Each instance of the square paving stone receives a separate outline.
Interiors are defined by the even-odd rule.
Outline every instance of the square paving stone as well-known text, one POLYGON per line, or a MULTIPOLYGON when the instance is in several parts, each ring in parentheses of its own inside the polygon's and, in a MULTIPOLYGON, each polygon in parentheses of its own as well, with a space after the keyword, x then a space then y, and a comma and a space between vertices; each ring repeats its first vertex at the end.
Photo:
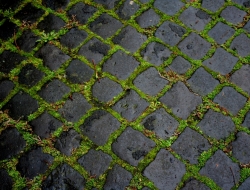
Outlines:
POLYGON ((107 102, 110 101, 116 96, 120 93, 121 93, 123 89, 122 89, 121 85, 113 81, 106 77, 101 79, 99 80, 101 81, 96 81, 92 88, 92 92, 94 97, 95 97, 99 100, 103 102, 107 102))
POLYGON ((200 32, 200 31, 204 30, 205 27, 210 21, 211 20, 210 15, 202 10, 194 8, 195 7, 189 6, 186 10, 185 9, 179 17, 180 20, 187 26, 191 28, 200 32))
POLYGON ((250 94, 250 75, 249 77, 250 70, 250 66, 248 65, 244 65, 232 75, 230 79, 231 81, 240 87, 249 94, 250 94))
POLYGON ((127 186, 129 186, 130 181, 132 178, 132 174, 128 171, 120 166, 116 164, 108 173, 107 177, 106 182, 103 188, 106 190, 117 189, 126 189, 127 186))
POLYGON ((81 84, 85 82, 89 81, 94 73, 93 69, 92 69, 86 64, 77 59, 75 59, 71 61, 69 66, 67 67, 66 72, 67 79, 71 82, 77 84, 81 84))
POLYGON ((220 16, 224 18, 225 20, 234 24, 238 24, 243 21, 244 16, 245 17, 247 13, 239 9, 234 6, 230 6, 226 7, 221 13, 220 16))
POLYGON ((67 164, 64 164, 60 165, 50 173, 46 180, 42 183, 42 189, 46 190, 55 189, 70 189, 74 190, 79 189, 83 189, 85 185, 86 181, 83 176, 80 175, 77 171, 67 164))
POLYGON ((242 95, 236 91, 231 87, 224 87, 220 93, 214 98, 214 102, 219 104, 221 106, 225 108, 230 111, 233 115, 236 115, 239 111, 239 110, 243 108, 246 102, 247 98, 242 95))
POLYGON ((137 10, 138 12, 139 7, 140 6, 136 3, 130 0, 126 0, 119 8, 117 11, 116 11, 119 17, 125 20, 128 20, 130 17, 131 16, 136 13, 137 10))
POLYGON ((160 92, 169 82, 169 81, 165 79, 160 76, 158 71, 153 67, 150 67, 150 68, 144 71, 140 74, 137 77, 133 82, 135 86, 141 90, 145 93, 151 95, 149 96, 154 96, 160 92))
POLYGON ((51 44, 48 43, 42 47, 36 54, 36 57, 43 59, 44 65, 48 67, 52 70, 57 70, 63 63, 67 61, 70 57, 62 52, 60 49, 55 46, 51 44))
POLYGON ((75 16, 76 20, 81 24, 86 24, 88 19, 95 13, 97 9, 94 7, 88 5, 81 2, 77 3, 68 11, 68 17, 71 18, 73 17, 71 16, 75 16))
POLYGON ((0 27, 0 37, 2 40, 6 40, 12 37, 13 37, 13 35, 17 32, 18 28, 16 25, 8 20, 6 20, 0 27))
POLYGON ((172 62, 170 66, 166 67, 166 71, 169 71, 170 69, 179 74, 185 74, 188 69, 192 67, 191 66, 190 62, 183 58, 184 57, 178 56, 172 61, 172 62))
POLYGON ((85 31, 77 29, 78 28, 73 28, 71 29, 64 35, 60 38, 60 43, 65 46, 69 48, 75 48, 81 44, 79 43, 82 43, 87 37, 87 33, 85 31))
POLYGON ((4 169, 1 169, 0 167, 0 173, 1 185, 0 190, 12 190, 13 183, 13 179, 9 176, 8 172, 4 169))
POLYGON ((234 66, 238 60, 238 58, 233 56, 233 55, 229 53, 222 48, 218 48, 213 55, 213 56, 204 61, 203 64, 204 65, 209 68, 213 70, 214 71, 218 72, 223 75, 225 75, 231 72, 234 66))
POLYGON ((211 44, 205 40, 200 36, 197 34, 192 32, 191 34, 182 41, 180 43, 178 46, 181 51, 186 54, 193 59, 200 59, 206 55, 206 54, 209 50, 211 46, 211 44))
POLYGON ((215 87, 219 84, 219 81, 213 78, 211 74, 208 73, 205 69, 201 67, 202 68, 198 68, 192 76, 187 82, 189 83, 191 88, 194 92, 200 94, 198 95, 204 96, 213 91, 215 87))
POLYGON ((243 121, 242 126, 246 127, 250 129, 250 113, 249 110, 245 117, 244 122, 243 121))
POLYGON ((214 111, 210 109, 205 115, 203 119, 198 123, 198 125, 203 132, 207 135, 218 140, 227 138, 235 129, 235 127, 234 123, 230 117, 214 111))
POLYGON ((243 27, 249 34, 250 32, 250 21, 247 22, 247 24, 243 27))
POLYGON ((206 186, 206 185, 199 181, 195 179, 189 179, 185 184, 183 188, 180 190, 210 190, 210 188, 206 186))
POLYGON ((71 129, 68 131, 64 131, 56 141, 54 147, 59 150, 61 153, 66 155, 69 156, 71 155, 73 150, 77 149, 80 145, 82 139, 80 135, 75 130, 71 129))
POLYGON ((105 39, 112 36, 116 31, 122 27, 122 23, 118 20, 117 20, 109 15, 105 13, 103 14, 90 24, 90 29, 94 32, 99 35, 103 38, 105 39))
POLYGON ((240 56, 244 57, 249 55, 250 53, 250 38, 247 37, 246 34, 244 34, 242 33, 233 40, 230 47, 231 49, 236 51, 240 56))
POLYGON ((79 93, 73 93, 72 96, 72 100, 67 100, 64 105, 60 110, 59 108, 59 113, 67 120, 71 122, 77 122, 91 107, 91 106, 83 96, 79 93))
POLYGON ((7 0, 2 0, 1 2, 0 9, 5 10, 9 9, 13 9, 17 7, 23 0, 11 0, 13 1, 7 0))
POLYGON ((13 90, 15 86, 13 82, 8 80, 2 80, 4 81, 0 81, 0 90, 1 88, 0 95, 0 102, 2 102, 8 95, 11 91, 12 90, 13 90))
POLYGON ((218 22, 208 33, 208 35, 214 39, 218 44, 222 44, 224 43, 234 34, 235 30, 229 26, 221 22, 218 22))
POLYGON ((8 110, 8 114, 14 119, 16 120, 21 119, 25 119, 26 121, 29 115, 37 110, 39 106, 37 101, 28 94, 26 92, 20 91, 3 107, 3 110, 8 110))
POLYGON ((20 49, 27 52, 31 52, 36 46, 37 44, 37 40, 41 37, 36 36, 32 31, 28 30, 26 31, 24 31, 21 37, 16 40, 16 42, 20 49))
POLYGON ((112 115, 108 112, 103 110, 96 110, 93 114, 84 121, 83 125, 80 126, 82 133, 99 146, 103 146, 108 140, 111 134, 118 129, 119 129, 120 125, 120 122, 112 115))
POLYGON ((131 121, 137 118, 149 105, 149 103, 145 100, 140 97, 134 90, 128 90, 125 96, 115 104, 112 108, 113 109, 118 112, 121 116, 130 121, 131 121))
POLYGON ((0 152, 1 152, 0 156, 0 160, 8 159, 18 154, 23 150, 26 145, 26 142, 16 128, 11 128, 8 128, 1 132, 0 137, 0 143, 1 141, 0 148, 0 152))
POLYGON ((94 0, 94 2, 101 4, 105 7, 103 8, 111 9, 115 7, 115 5, 120 1, 118 0, 107 0, 109 1, 105 0, 94 0))
POLYGON ((113 38, 113 42, 116 44, 120 45, 127 50, 133 53, 138 50, 143 43, 147 40, 147 37, 144 35, 138 32, 137 31, 136 29, 130 26, 126 26, 128 27, 123 28, 119 34, 113 38))
POLYGON ((158 189, 162 189, 174 190, 179 182, 180 182, 182 178, 186 171, 185 166, 182 162, 175 158, 171 153, 164 149, 161 149, 158 153, 154 161, 149 164, 146 168, 143 173, 143 175, 150 179, 155 185, 158 189))
POLYGON ((100 62, 104 56, 106 56, 110 48, 108 45, 103 43, 99 40, 95 38, 92 38, 91 40, 86 43, 86 44, 81 47, 78 53, 78 54, 86 57, 90 62, 94 62, 96 64, 100 62))
POLYGON ((203 7, 213 12, 219 11, 217 10, 219 9, 224 5, 225 1, 223 0, 202 0, 202 7, 203 7))
POLYGON ((165 43, 171 45, 169 46, 174 46, 180 41, 182 37, 186 32, 186 30, 182 27, 172 22, 166 21, 156 30, 155 36, 159 38, 165 43))
POLYGON ((238 165, 239 164, 233 163, 231 159, 227 157, 227 155, 220 150, 219 150, 215 152, 215 153, 206 163, 204 167, 201 169, 199 173, 210 178, 220 187, 224 190, 226 190, 231 189, 234 185, 238 183, 240 178, 240 169, 238 165))
POLYGON ((47 138, 57 129, 61 126, 63 125, 62 122, 55 118, 46 111, 46 112, 43 113, 35 119, 30 122, 31 127, 32 125, 33 132, 37 135, 42 139, 47 138))
POLYGON ((239 190, 248 190, 250 186, 250 177, 248 177, 240 186, 238 189, 239 190))
POLYGON ((165 140, 173 135, 179 124, 178 121, 177 121, 162 108, 158 109, 149 115, 142 121, 142 125, 143 125, 145 129, 153 131, 156 135, 157 136, 165 140))
POLYGON ((172 109, 173 113, 177 116, 183 119, 187 119, 191 112, 195 110, 198 105, 202 103, 202 100, 200 96, 195 95, 189 91, 189 90, 185 85, 185 84, 181 82, 177 82, 170 90, 165 93, 165 95, 160 98, 160 101, 165 104, 172 109))
POLYGON ((155 142, 149 139, 140 132, 135 130, 130 127, 129 127, 125 129, 125 130, 116 140, 112 145, 112 149, 115 154, 130 164, 134 166, 137 166, 141 159, 143 159, 154 146, 155 148, 155 142))
POLYGON ((31 179, 40 174, 42 174, 48 169, 49 165, 51 165, 54 159, 51 155, 44 153, 43 152, 41 147, 37 147, 29 151, 23 155, 19 158, 19 161, 16 167, 23 177, 31 179))
POLYGON ((20 84, 23 84, 29 87, 31 87, 35 85, 43 78, 44 74, 43 72, 39 70, 32 64, 28 64, 24 66, 21 70, 18 76, 18 80, 20 84))
POLYGON ((136 19, 137 23, 139 24, 141 28, 146 28, 154 26, 158 24, 160 20, 160 16, 156 13, 155 12, 153 9, 150 9, 144 12, 139 16, 136 19))
POLYGON ((100 151, 98 151, 91 149, 88 153, 83 156, 79 159, 78 158, 78 163, 86 169, 91 176, 96 176, 97 178, 101 175, 108 169, 109 165, 112 160, 112 157, 109 155, 99 150, 100 151))
POLYGON ((201 154, 203 151, 207 151, 211 146, 207 140, 201 135, 197 132, 187 127, 179 136, 177 140, 172 144, 171 148, 184 159, 188 160, 191 164, 197 164, 198 162, 198 158, 201 154))
POLYGON ((179 0, 167 0, 169 1, 161 0, 156 0, 154 3, 154 7, 155 7, 164 13, 168 15, 172 15, 171 16, 177 13, 184 5, 184 3, 183 3, 179 0))
POLYGON ((168 59, 171 54, 171 52, 168 48, 161 44, 157 42, 150 42, 145 49, 141 51, 141 56, 142 54, 143 59, 157 66, 158 66, 168 59))
POLYGON ((50 13, 49 15, 44 18, 45 19, 41 21, 37 26, 37 28, 47 33, 52 32, 50 31, 55 31, 57 32, 64 27, 66 23, 59 17, 55 16, 55 15, 50 13))
POLYGON ((44 85, 40 91, 38 93, 43 99, 50 103, 54 103, 62 99, 64 95, 70 92, 70 88, 58 79, 55 79, 50 82, 44 85))
POLYGON ((70 0, 42 0, 43 5, 50 8, 50 9, 55 10, 61 9, 65 9, 68 4, 70 0))
POLYGON ((103 70, 104 72, 108 72, 117 77, 118 79, 123 80, 127 79, 130 75, 140 64, 135 58, 131 56, 120 50, 119 50, 113 54, 110 59, 109 59, 105 62, 103 66, 103 70))

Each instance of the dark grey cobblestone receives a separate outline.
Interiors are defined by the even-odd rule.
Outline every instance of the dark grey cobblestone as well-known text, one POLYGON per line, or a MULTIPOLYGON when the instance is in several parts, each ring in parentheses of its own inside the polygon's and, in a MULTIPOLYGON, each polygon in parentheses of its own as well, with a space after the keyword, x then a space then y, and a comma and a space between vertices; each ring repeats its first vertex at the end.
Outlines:
POLYGON ((64 0, 56 1, 46 0, 42 0, 42 3, 46 6, 53 10, 65 9, 68 4, 70 0, 64 0))
POLYGON ((94 2, 101 4, 106 8, 111 9, 115 7, 113 6, 115 6, 117 2, 120 2, 117 0, 108 0, 110 1, 104 0, 94 0, 94 2))
POLYGON ((248 7, 250 6, 249 4, 249 0, 231 0, 234 2, 238 4, 243 6, 248 7))
POLYGON ((0 169, 0 173, 1 185, 0 190, 10 190, 12 189, 13 181, 11 177, 9 175, 6 170, 2 169, 0 169))
POLYGON ((37 39, 38 41, 39 37, 35 35, 32 31, 28 30, 26 31, 24 31, 21 37, 16 40, 17 45, 24 51, 29 52, 31 52, 33 48, 35 48, 37 44, 37 39))
POLYGON ((225 2, 224 0, 202 0, 202 7, 203 7, 213 12, 214 12, 221 8, 222 6, 225 2))
POLYGON ((248 113, 247 113, 243 123, 241 124, 245 127, 248 127, 250 130, 250 113, 248 110, 248 113))
POLYGON ((15 86, 13 82, 8 80, 2 80, 4 81, 0 81, 0 90, 1 88, 0 95, 0 101, 3 101, 8 95, 15 86))
POLYGON ((197 189, 202 190, 210 190, 210 188, 206 186, 206 185, 199 181, 195 179, 189 179, 185 184, 183 188, 180 190, 194 190, 196 189, 199 190, 197 189))
POLYGON ((155 12, 153 9, 150 9, 146 11, 136 18, 137 23, 141 26, 139 27, 146 28, 157 25, 160 20, 160 16, 156 13, 155 12))
POLYGON ((244 57, 249 55, 250 53, 250 49, 246 47, 249 47, 250 45, 250 38, 249 38, 244 34, 242 33, 233 40, 230 47, 231 49, 236 51, 240 56, 244 57))
POLYGON ((250 22, 248 21, 246 25, 245 24, 244 29, 250 33, 250 22))
POLYGON ((120 18, 124 19, 125 20, 129 19, 132 15, 136 13, 137 10, 138 12, 139 7, 140 6, 136 3, 132 1, 128 0, 127 0, 119 7, 120 8, 116 11, 120 18))
POLYGON ((224 9, 221 13, 221 16, 226 19, 226 21, 230 22, 234 24, 238 24, 243 21, 244 16, 246 16, 246 12, 243 11, 239 9, 234 6, 228 6, 228 7, 224 9))
POLYGON ((50 14, 45 17, 43 21, 42 19, 41 23, 40 21, 37 27, 41 30, 46 31, 44 32, 48 33, 52 31, 58 31, 64 27, 66 23, 60 18, 56 16, 55 15, 50 13, 50 14))
POLYGON ((250 94, 250 76, 248 75, 250 71, 250 66, 248 65, 243 65, 240 69, 235 72, 231 77, 231 81, 240 87, 249 94, 250 94))
POLYGON ((185 74, 186 71, 190 68, 191 68, 191 64, 186 60, 180 56, 177 56, 172 62, 170 66, 166 67, 166 71, 169 71, 170 69, 178 73, 179 74, 185 74))
POLYGON ((18 28, 16 25, 8 20, 6 20, 0 27, 0 37, 2 40, 6 40, 13 36, 15 32, 18 28))
POLYGON ((171 15, 171 16, 177 13, 184 5, 180 0, 171 0, 167 1, 161 0, 156 0, 154 4, 155 7, 161 11, 167 14, 167 15, 171 15))
POLYGON ((250 185, 250 177, 248 178, 242 183, 238 189, 239 190, 248 190, 248 189, 250 185))

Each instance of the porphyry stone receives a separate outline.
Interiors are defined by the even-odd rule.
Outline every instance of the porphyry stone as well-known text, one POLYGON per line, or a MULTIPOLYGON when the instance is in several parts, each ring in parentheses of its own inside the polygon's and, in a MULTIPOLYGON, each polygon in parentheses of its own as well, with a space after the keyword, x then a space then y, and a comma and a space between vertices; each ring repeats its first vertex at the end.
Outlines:
POLYGON ((221 13, 220 16, 224 18, 229 22, 233 23, 234 24, 238 24, 243 21, 244 15, 245 17, 247 13, 239 9, 234 6, 230 6, 226 7, 221 13))
POLYGON ((248 189, 250 186, 250 177, 248 177, 240 186, 238 189, 239 190, 248 190, 248 189))
POLYGON ((0 37, 2 40, 6 40, 12 37, 18 29, 17 25, 16 25, 8 20, 6 20, 0 27, 0 37))
POLYGON ((213 12, 215 12, 222 7, 225 2, 223 1, 225 0, 202 0, 202 7, 203 7, 213 12))
POLYGON ((65 9, 68 4, 70 0, 42 0, 43 5, 44 5, 52 9, 53 10, 65 9))
POLYGON ((8 80, 2 80, 4 81, 0 81, 0 90, 1 88, 0 95, 0 102, 2 102, 8 95, 14 87, 15 86, 13 82, 8 80))
POLYGON ((250 47, 249 49, 250 43, 250 39, 246 34, 242 33, 240 35, 235 38, 232 42, 230 47, 231 49, 236 51, 240 56, 244 57, 249 55, 250 53, 250 47))
POLYGON ((54 14, 50 13, 49 15, 44 18, 45 19, 41 21, 37 26, 38 29, 39 27, 39 29, 44 31, 44 32, 48 33, 52 31, 56 31, 57 32, 64 27, 66 23, 59 17, 55 16, 54 14))
POLYGON ((156 13, 155 12, 153 9, 150 9, 146 11, 136 18, 137 23, 139 24, 141 28, 146 28, 151 27, 157 25, 160 20, 160 16, 156 13))
POLYGON ((250 113, 249 110, 245 117, 244 122, 243 121, 242 126, 246 127, 250 129, 250 113))
POLYGON ((139 8, 139 5, 135 2, 132 1, 132 4, 130 0, 126 0, 119 8, 117 11, 116 11, 120 18, 127 20, 131 17, 130 16, 134 15, 139 8))
POLYGON ((179 74, 185 74, 188 69, 191 68, 191 64, 189 63, 190 62, 180 56, 177 56, 172 62, 170 66, 166 67, 166 71, 169 71, 170 69, 179 74))
POLYGON ((84 30, 80 30, 76 28, 73 28, 71 29, 64 35, 60 38, 60 43, 65 46, 69 48, 75 48, 81 44, 79 43, 81 43, 87 38, 87 34, 84 30))
POLYGON ((16 40, 16 44, 20 47, 19 48, 27 52, 31 52, 33 49, 34 48, 35 48, 37 44, 37 39, 38 41, 39 37, 35 35, 32 31, 28 30, 26 31, 24 31, 21 37, 16 40))
POLYGON ((210 190, 210 188, 206 186, 206 185, 199 181, 191 178, 192 179, 190 179, 186 182, 184 186, 181 190, 197 190, 195 189, 200 190, 210 190))
POLYGON ((250 75, 249 77, 250 70, 250 66, 248 65, 244 65, 232 75, 230 79, 231 81, 240 87, 249 94, 250 94, 250 75))
POLYGON ((156 0, 154 3, 154 7, 158 8, 161 11, 167 14, 167 15, 171 15, 171 16, 177 13, 184 5, 184 3, 183 3, 179 0, 167 0, 169 1, 161 0, 156 0))
POLYGON ((109 1, 105 0, 94 0, 94 2, 102 4, 105 8, 109 9, 113 9, 115 6, 117 2, 118 4, 118 0, 107 0, 109 1))
POLYGON ((8 172, 4 169, 1 169, 0 167, 0 173, 1 185, 0 190, 12 190, 13 183, 13 179, 9 176, 8 172))

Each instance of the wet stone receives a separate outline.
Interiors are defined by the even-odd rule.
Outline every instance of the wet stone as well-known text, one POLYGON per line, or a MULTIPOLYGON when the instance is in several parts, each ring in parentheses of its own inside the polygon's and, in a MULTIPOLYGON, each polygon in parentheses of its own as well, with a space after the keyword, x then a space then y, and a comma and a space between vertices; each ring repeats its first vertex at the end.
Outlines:
POLYGON ((83 96, 79 93, 73 93, 72 96, 72 98, 66 101, 64 105, 60 110, 59 108, 59 113, 67 120, 71 122, 77 122, 91 107, 91 106, 83 96))
POLYGON ((208 35, 214 39, 218 44, 222 44, 224 43, 234 34, 235 30, 229 26, 221 22, 218 22, 208 33, 208 35))
POLYGON ((240 176, 240 170, 239 166, 235 163, 224 153, 220 150, 219 150, 215 152, 215 153, 206 163, 204 167, 201 169, 199 173, 210 178, 220 187, 224 190, 231 189, 235 184, 239 182, 240 176), (231 174, 233 173, 234 175, 231 174))
POLYGON ((143 13, 138 17, 136 19, 137 23, 139 24, 141 28, 146 28, 151 27, 157 25, 160 20, 160 16, 158 14, 157 15, 153 9, 150 9, 148 10, 143 13))
POLYGON ((160 98, 160 101, 170 107, 173 113, 177 116, 183 119, 187 119, 191 112, 195 110, 198 105, 202 103, 202 100, 200 96, 195 95, 189 91, 189 89, 181 82, 177 82, 170 90, 165 93, 165 95, 160 98))
POLYGON ((12 190, 13 182, 12 178, 11 178, 5 169, 1 169, 0 167, 0 173, 1 185, 0 190, 12 190))
POLYGON ((78 172, 67 164, 62 164, 52 171, 47 178, 42 184, 42 188, 43 190, 60 189, 83 189, 85 185, 86 181, 78 172))
POLYGON ((248 190, 250 186, 250 177, 248 177, 240 186, 238 189, 239 190, 248 190))
POLYGON ((15 32, 17 32, 18 28, 16 25, 8 20, 6 20, 0 27, 0 39, 5 40, 6 40, 14 36, 15 32))
POLYGON ((77 29, 78 28, 73 28, 71 29, 64 35, 60 38, 60 43, 64 46, 68 47, 69 48, 75 48, 81 44, 79 43, 82 43, 87 37, 87 33, 85 31, 77 29))
POLYGON ((47 112, 44 112, 34 120, 31 121, 30 124, 32 126, 33 132, 37 135, 42 139, 47 138, 57 129, 61 126, 62 126, 62 122, 55 118, 47 112))
POLYGON ((112 9, 116 6, 115 5, 120 1, 116 0, 107 0, 109 1, 105 0, 94 0, 94 2, 101 4, 105 7, 103 8, 112 9))
POLYGON ((184 5, 184 3, 183 3, 179 0, 167 0, 169 1, 161 0, 156 0, 154 3, 154 7, 155 7, 164 13, 168 14, 166 15, 171 15, 171 16, 177 13, 184 5))
POLYGON ((60 49, 55 46, 51 44, 48 43, 42 47, 36 54, 37 57, 43 59, 44 64, 52 70, 57 70, 63 63, 67 61, 70 57, 62 52, 60 49))
POLYGON ((163 189, 174 190, 179 182, 181 181, 182 177, 186 171, 185 166, 182 162, 175 158, 171 153, 164 149, 161 149, 158 153, 154 161, 149 164, 144 171, 143 174, 145 176, 149 179, 154 182, 155 186, 159 189, 163 189))
POLYGON ((91 149, 88 153, 83 156, 79 159, 78 158, 78 163, 86 169, 91 176, 96 176, 97 178, 101 175, 108 169, 109 165, 112 160, 111 156, 99 150, 100 151, 98 151, 91 149))
POLYGON ((248 21, 246 25, 243 27, 246 31, 250 33, 250 21, 248 21))
POLYGON ((120 50, 119 50, 113 54, 110 59, 109 59, 105 62, 103 66, 103 70, 104 72, 108 72, 117 77, 118 79, 123 80, 127 79, 130 75, 140 64, 134 57, 128 55, 124 52, 120 50))
POLYGON ((224 87, 220 93, 214 98, 214 102, 219 104, 221 106, 225 108, 230 111, 233 115, 236 115, 239 111, 239 110, 243 108, 246 102, 247 98, 242 95, 236 91, 231 87, 224 87))
POLYGON ((240 87, 249 94, 250 94, 250 75, 249 77, 250 70, 250 66, 248 65, 244 65, 231 76, 230 80, 238 86, 240 87))
POLYGON ((21 37, 17 39, 16 44, 17 42, 17 44, 23 51, 30 52, 35 48, 37 44, 37 39, 38 41, 39 37, 35 35, 32 31, 28 30, 29 31, 24 31, 21 37))
POLYGON ((134 166, 137 166, 141 159, 143 159, 148 153, 155 145, 155 142, 149 139, 140 132, 135 130, 130 127, 129 127, 125 129, 125 130, 117 139, 112 145, 112 149, 115 154, 130 164, 134 166))
POLYGON ((234 24, 238 24, 243 21, 244 16, 245 17, 247 13, 239 9, 234 6, 230 6, 226 7, 221 13, 220 16, 224 18, 225 20, 234 24))
POLYGON ((193 59, 200 59, 205 56, 209 49, 210 49, 211 45, 210 43, 205 40, 200 36, 197 34, 192 32, 192 33, 181 42, 180 43, 178 46, 181 51, 186 54, 193 59))
POLYGON ((106 77, 101 79, 99 80, 101 81, 96 81, 92 88, 92 92, 94 97, 95 97, 99 100, 103 102, 107 102, 112 100, 114 96, 116 96, 120 93, 121 93, 123 89, 122 89, 121 85, 116 82, 113 81, 106 77))
POLYGON ((11 9, 13 10, 15 8, 24 0, 10 0, 12 1, 8 0, 1 0, 1 2, 0 9, 4 10, 11 9))
POLYGON ((0 143, 1 141, 0 148, 1 153, 0 156, 0 160, 8 159, 16 155, 21 151, 23 150, 26 144, 25 140, 23 138, 16 128, 8 128, 1 132, 0 137, 0 143))
POLYGON ((45 31, 45 33, 48 33, 52 31, 56 31, 57 32, 64 27, 66 23, 60 18, 50 13, 49 15, 44 18, 45 19, 41 21, 37 26, 37 28, 43 31, 45 31))
POLYGON ((201 135, 197 132, 187 127, 180 135, 176 141, 175 141, 171 147, 172 149, 184 159, 188 160, 191 164, 197 164, 198 162, 198 158, 201 154, 203 151, 207 151, 211 146, 207 140, 201 135))
POLYGON ((210 190, 210 188, 206 186, 206 185, 199 181, 195 179, 189 179, 185 184, 183 188, 180 190, 196 190, 194 189, 201 190, 210 190))
POLYGON ((142 121, 142 125, 143 125, 145 129, 153 131, 156 135, 157 136, 165 140, 173 135, 179 124, 178 121, 177 121, 162 108, 158 109, 149 115, 142 121))
POLYGON ((82 133, 99 146, 103 146, 108 140, 111 134, 118 129, 119 129, 120 125, 120 122, 112 115, 108 112, 103 110, 96 110, 93 114, 84 121, 83 125, 80 126, 82 133))
POLYGON ((240 56, 244 57, 249 55, 250 53, 250 38, 247 37, 246 34, 244 34, 242 33, 233 40, 230 47, 231 49, 236 51, 240 56))
POLYGON ((70 92, 70 88, 58 79, 55 79, 50 82, 44 85, 40 91, 38 93, 43 99, 50 103, 54 103, 62 99, 64 95, 70 92))
POLYGON ((16 167, 17 169, 21 174, 24 177, 31 179, 40 174, 42 174, 47 170, 49 165, 52 164, 52 163, 54 159, 51 155, 44 153, 43 152, 41 147, 39 147, 34 149, 33 149, 23 155, 19 158, 19 161, 16 167))
POLYGON ((145 93, 151 95, 149 96, 154 96, 160 92, 169 82, 165 79, 160 76, 158 71, 153 67, 150 67, 150 68, 138 75, 138 76, 133 82, 135 86, 145 93))
POLYGON ((224 0, 202 0, 202 7, 203 7, 213 12, 215 12, 222 7, 225 2, 224 0))
POLYGON ((231 133, 235 130, 235 126, 231 118, 220 113, 214 111, 210 109, 205 115, 203 119, 198 123, 199 128, 207 135, 218 140, 227 138, 230 134, 231 133))
POLYGON ((106 182, 103 188, 106 190, 107 189, 126 189, 127 186, 129 186, 130 181, 132 178, 132 174, 125 169, 120 166, 116 164, 108 173, 107 177, 106 182))
POLYGON ((0 93, 0 102, 2 102, 8 95, 15 86, 13 82, 8 80, 2 80, 4 81, 0 81, 0 90, 1 88, 0 93))
POLYGON ((130 17, 131 16, 136 13, 136 12, 139 8, 139 6, 137 3, 133 2, 132 4, 130 0, 126 0, 123 4, 124 5, 121 5, 117 11, 117 13, 119 16, 121 18, 125 20, 128 20, 130 17))
POLYGON ((171 54, 171 52, 168 48, 161 44, 157 42, 150 42, 145 49, 141 51, 141 56, 142 54, 143 59, 157 66, 158 66, 168 59, 171 54))
POLYGON ((71 82, 77 84, 81 84, 85 82, 89 81, 94 73, 93 69, 92 69, 86 64, 77 59, 73 59, 75 60, 72 60, 69 66, 67 67, 66 72, 67 79, 71 82))
POLYGON ((165 43, 169 44, 170 46, 174 46, 180 41, 182 37, 186 32, 186 30, 182 27, 174 23, 167 21, 165 21, 156 31, 155 36, 159 38, 165 43))
POLYGON ((55 10, 61 9, 65 9, 68 4, 70 0, 42 0, 43 5, 50 8, 50 9, 55 10))
POLYGON ((62 154, 69 156, 71 155, 73 150, 77 149, 80 145, 81 141, 81 137, 75 130, 71 129, 68 131, 64 131, 56 141, 54 147, 59 150, 62 154))
POLYGON ((169 71, 170 69, 179 74, 185 74, 188 69, 191 68, 191 64, 186 60, 180 56, 178 56, 172 61, 171 65, 166 68, 166 71, 169 71))
POLYGON ((128 90, 125 96, 115 104, 112 108, 113 109, 116 111, 121 114, 121 116, 130 121, 131 121, 137 118, 149 105, 149 103, 145 100, 140 97, 134 90, 128 90))
POLYGON ((203 11, 199 9, 193 8, 195 7, 189 6, 186 10, 185 9, 179 17, 180 20, 187 26, 191 28, 200 32, 201 31, 205 28, 206 24, 208 24, 210 21, 211 20, 210 15, 203 11))
POLYGON ((250 113, 249 110, 245 117, 244 122, 243 121, 242 126, 246 127, 250 129, 250 113))
POLYGON ((211 76, 213 75, 210 74, 202 68, 198 68, 200 69, 197 69, 190 79, 186 81, 190 84, 191 89, 196 93, 197 93, 202 96, 204 96, 213 91, 215 87, 219 84, 219 81, 218 81, 211 76))

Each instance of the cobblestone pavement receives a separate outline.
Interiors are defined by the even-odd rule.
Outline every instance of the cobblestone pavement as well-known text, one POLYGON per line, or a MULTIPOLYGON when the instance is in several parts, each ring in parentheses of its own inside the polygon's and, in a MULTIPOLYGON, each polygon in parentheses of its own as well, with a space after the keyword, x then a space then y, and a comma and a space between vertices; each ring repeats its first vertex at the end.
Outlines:
POLYGON ((1 0, 0 9, 0 190, 53 189, 88 190, 105 189, 110 190, 137 189, 188 190, 228 189, 250 190, 250 184, 250 51, 250 0, 244 0, 70 0, 1 0))

